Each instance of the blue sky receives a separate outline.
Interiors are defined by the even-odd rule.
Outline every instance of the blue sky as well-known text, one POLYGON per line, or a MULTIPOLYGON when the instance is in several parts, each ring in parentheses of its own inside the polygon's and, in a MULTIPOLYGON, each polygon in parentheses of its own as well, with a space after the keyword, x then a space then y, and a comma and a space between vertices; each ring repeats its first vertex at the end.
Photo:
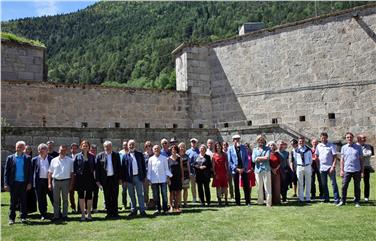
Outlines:
POLYGON ((7 20, 23 18, 28 17, 35 17, 47 15, 54 15, 58 14, 74 12, 80 9, 86 8, 87 6, 91 5, 97 1, 70 1, 64 0, 52 1, 44 0, 22 1, 17 1, 1 0, 1 21, 7 21, 7 20))

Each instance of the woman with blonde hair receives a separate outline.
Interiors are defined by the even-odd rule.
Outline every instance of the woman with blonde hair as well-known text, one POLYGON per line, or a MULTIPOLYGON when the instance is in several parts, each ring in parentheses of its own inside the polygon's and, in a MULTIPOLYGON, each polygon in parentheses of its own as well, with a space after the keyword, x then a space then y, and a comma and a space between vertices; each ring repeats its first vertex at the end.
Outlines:
POLYGON ((190 159, 188 155, 186 153, 186 147, 185 143, 181 142, 178 146, 179 150, 179 155, 181 160, 182 170, 182 178, 183 198, 183 206, 187 208, 188 190, 190 182, 190 162, 189 164, 190 159))

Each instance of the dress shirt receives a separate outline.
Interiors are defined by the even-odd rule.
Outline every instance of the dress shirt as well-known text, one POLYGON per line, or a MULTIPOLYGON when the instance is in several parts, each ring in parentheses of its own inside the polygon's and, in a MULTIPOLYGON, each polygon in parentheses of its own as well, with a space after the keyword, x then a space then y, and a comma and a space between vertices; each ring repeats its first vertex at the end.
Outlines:
POLYGON ((305 146, 299 146, 295 151, 294 149, 293 156, 294 154, 294 159, 297 165, 302 166, 307 166, 312 164, 312 154, 311 149, 304 145, 305 146), (303 160, 301 155, 304 155, 304 160, 303 160), (301 153, 303 154, 300 154, 301 153))
POLYGON ((354 143, 350 145, 349 144, 345 144, 341 149, 341 156, 344 160, 344 171, 347 172, 356 172, 361 171, 361 163, 360 159, 363 155, 363 152, 361 146, 354 143))
POLYGON ((165 156, 159 155, 158 157, 154 155, 155 156, 153 156, 149 158, 148 167, 147 178, 150 182, 154 184, 159 183, 166 183, 167 179, 167 176, 172 178, 172 174, 170 171, 168 164, 168 160, 165 156))
POLYGON ((336 150, 335 146, 331 143, 327 142, 326 144, 320 142, 316 148, 316 154, 319 158, 320 164, 320 171, 328 171, 331 167, 333 164, 334 158, 336 155, 336 150))
POLYGON ((110 154, 104 153, 106 154, 107 162, 107 166, 106 168, 107 172, 107 176, 113 176, 114 174, 112 159, 112 151, 110 154))
POLYGON ((133 175, 138 175, 138 166, 136 158, 134 152, 130 152, 130 155, 132 159, 132 171, 133 175))
POLYGON ((52 173, 52 178, 59 180, 69 179, 71 177, 71 173, 73 173, 73 162, 71 158, 67 156, 65 156, 62 160, 59 155, 58 157, 55 158, 51 160, 51 163, 49 167, 49 172, 52 173))
POLYGON ((45 159, 44 159, 40 156, 38 157, 39 163, 39 178, 43 178, 44 179, 48 178, 48 171, 49 167, 48 156, 47 154, 45 159))

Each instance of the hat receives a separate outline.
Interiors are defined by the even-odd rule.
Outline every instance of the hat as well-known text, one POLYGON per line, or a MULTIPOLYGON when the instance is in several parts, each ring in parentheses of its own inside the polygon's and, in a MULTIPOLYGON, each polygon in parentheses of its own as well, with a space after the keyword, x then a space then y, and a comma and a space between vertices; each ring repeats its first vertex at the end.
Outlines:
POLYGON ((174 137, 170 139, 170 143, 176 143, 177 141, 174 137))
POLYGON ((241 138, 240 135, 236 134, 237 135, 233 135, 232 138, 233 139, 240 139, 241 138))
POLYGON ((50 140, 49 141, 48 140, 46 144, 54 144, 54 141, 50 140))
POLYGON ((190 141, 190 142, 194 142, 192 141, 197 142, 199 141, 195 138, 191 138, 190 141))

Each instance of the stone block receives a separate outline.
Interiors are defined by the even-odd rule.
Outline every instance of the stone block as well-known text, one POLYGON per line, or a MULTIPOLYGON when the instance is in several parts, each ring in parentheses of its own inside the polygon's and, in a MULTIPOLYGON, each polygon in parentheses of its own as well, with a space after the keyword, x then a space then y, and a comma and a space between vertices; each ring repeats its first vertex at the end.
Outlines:
POLYGON ((34 73, 32 72, 19 72, 18 75, 19 80, 33 80, 34 78, 34 73))

